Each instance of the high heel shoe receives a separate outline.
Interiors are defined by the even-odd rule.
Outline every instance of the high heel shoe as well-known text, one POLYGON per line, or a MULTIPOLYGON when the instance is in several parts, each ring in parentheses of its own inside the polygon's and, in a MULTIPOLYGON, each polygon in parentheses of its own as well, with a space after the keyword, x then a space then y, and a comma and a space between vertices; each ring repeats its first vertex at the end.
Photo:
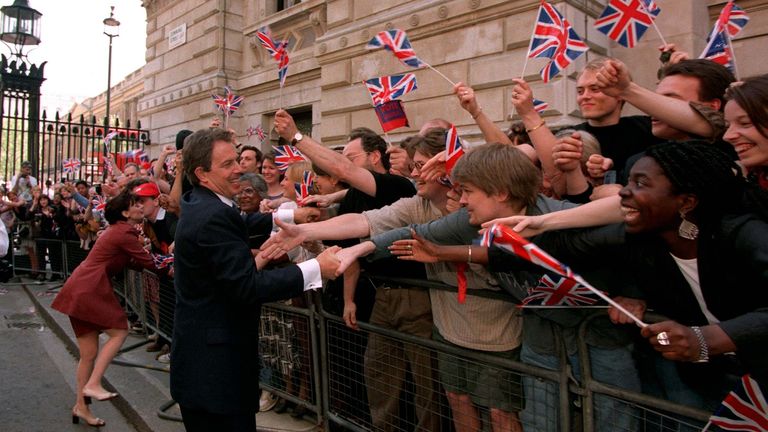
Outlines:
POLYGON ((79 424, 81 418, 88 425, 94 427, 100 427, 105 426, 106 422, 98 417, 91 417, 89 418, 82 415, 76 410, 72 410, 72 424, 79 424))
POLYGON ((91 393, 83 390, 84 397, 86 405, 92 403, 92 399, 96 399, 98 401, 106 401, 114 398, 120 395, 116 393, 107 392, 99 394, 91 393))

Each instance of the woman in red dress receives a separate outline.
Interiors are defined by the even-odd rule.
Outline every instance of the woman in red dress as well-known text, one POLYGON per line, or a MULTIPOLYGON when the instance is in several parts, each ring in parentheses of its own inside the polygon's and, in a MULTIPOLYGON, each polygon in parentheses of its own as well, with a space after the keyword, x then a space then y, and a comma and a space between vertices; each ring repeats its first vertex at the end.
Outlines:
POLYGON ((119 303, 111 283, 111 277, 123 271, 126 267, 154 269, 153 261, 149 253, 143 249, 134 225, 143 221, 143 206, 127 190, 108 201, 105 210, 105 217, 110 225, 101 235, 86 259, 75 270, 53 302, 53 308, 68 315, 77 339, 80 357, 77 372, 77 401, 72 412, 73 423, 79 423, 80 418, 95 428, 102 426, 106 423, 92 414, 87 404, 94 398, 101 401, 117 397, 116 393, 107 392, 102 386, 101 381, 106 369, 128 336, 128 324, 126 315, 119 303), (99 335, 102 331, 109 337, 99 351, 99 335))

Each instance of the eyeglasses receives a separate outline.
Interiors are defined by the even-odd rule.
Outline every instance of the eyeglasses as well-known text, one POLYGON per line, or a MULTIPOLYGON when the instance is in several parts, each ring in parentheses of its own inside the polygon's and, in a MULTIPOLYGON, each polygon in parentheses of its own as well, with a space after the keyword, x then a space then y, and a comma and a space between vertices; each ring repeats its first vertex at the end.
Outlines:
POLYGON ((415 162, 411 163, 410 168, 411 171, 415 171, 414 170, 420 173, 426 163, 427 162, 420 161, 419 162, 415 162))
POLYGON ((369 153, 367 152, 358 152, 360 153, 351 154, 346 156, 350 161, 354 161, 357 158, 362 155, 366 155, 369 153))

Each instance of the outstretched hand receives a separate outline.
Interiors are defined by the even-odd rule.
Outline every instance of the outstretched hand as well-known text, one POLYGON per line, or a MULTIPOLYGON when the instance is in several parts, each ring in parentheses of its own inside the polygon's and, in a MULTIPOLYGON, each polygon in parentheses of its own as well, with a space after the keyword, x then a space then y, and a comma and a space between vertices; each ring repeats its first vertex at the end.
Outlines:
POLYGON ((293 118, 287 111, 280 109, 275 113, 274 124, 274 128, 278 135, 290 143, 293 139, 298 130, 293 118))
POLYGON ((459 82, 453 86, 453 93, 457 95, 461 107, 465 110, 474 118, 478 116, 482 110, 477 101, 474 90, 470 87, 462 82, 459 82))
POLYGON ((424 165, 421 169, 419 174, 420 178, 426 181, 435 181, 446 176, 445 160, 445 152, 444 150, 434 156, 428 161, 424 165))
POLYGON ((415 261, 423 263, 433 263, 438 262, 437 253, 435 244, 425 239, 421 236, 411 229, 411 233, 412 239, 405 239, 396 241, 388 248, 393 255, 397 256, 398 259, 410 261, 415 261))
POLYGON ((495 224, 500 224, 508 226, 512 228, 512 230, 524 237, 532 237, 546 231, 546 227, 542 216, 527 216, 519 215, 495 219, 482 224, 483 229, 479 233, 484 233, 486 229, 490 229, 495 224))
POLYGON ((274 218, 274 223, 281 229, 269 238, 261 247, 261 254, 267 259, 275 259, 283 255, 292 249, 300 245, 305 239, 301 227, 297 225, 283 222, 277 218, 274 218))
POLYGON ((320 266, 321 276, 325 279, 335 279, 338 274, 338 270, 340 263, 339 257, 336 254, 342 249, 338 246, 333 246, 326 249, 316 257, 317 260, 320 266))

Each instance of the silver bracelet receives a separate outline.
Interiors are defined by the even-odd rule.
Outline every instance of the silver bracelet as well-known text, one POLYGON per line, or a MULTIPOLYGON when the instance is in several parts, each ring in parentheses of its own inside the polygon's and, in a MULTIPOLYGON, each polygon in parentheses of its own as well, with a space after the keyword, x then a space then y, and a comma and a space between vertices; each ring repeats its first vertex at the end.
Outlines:
POLYGON ((472 263, 472 251, 471 246, 468 246, 468 254, 467 263, 472 263))
POLYGON ((709 361, 709 347, 699 326, 692 326, 691 328, 695 334, 698 340, 699 344, 699 359, 694 361, 696 363, 703 363, 709 361))

